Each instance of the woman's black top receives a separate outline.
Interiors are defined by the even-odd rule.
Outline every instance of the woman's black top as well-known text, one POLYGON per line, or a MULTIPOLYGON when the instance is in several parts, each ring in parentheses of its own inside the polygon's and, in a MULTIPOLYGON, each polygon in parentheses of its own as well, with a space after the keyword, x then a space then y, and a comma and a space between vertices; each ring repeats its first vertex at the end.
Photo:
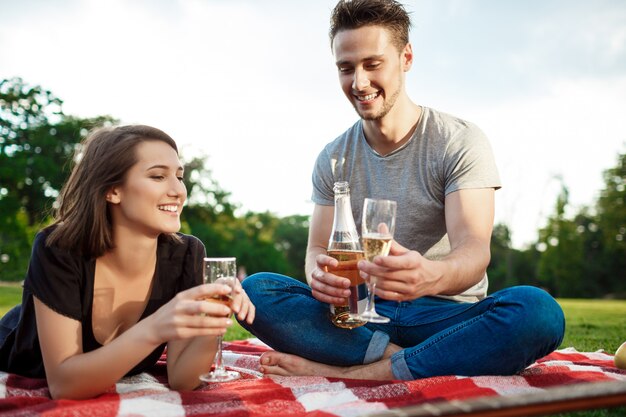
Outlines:
MULTIPOLYGON (((92 351, 102 346, 94 337, 92 325, 92 309, 94 294, 95 259, 78 256, 55 247, 46 246, 45 241, 51 230, 47 229, 38 233, 34 240, 30 262, 24 285, 20 316, 16 327, 0 343, 0 370, 33 378, 45 378, 45 372, 38 338, 33 298, 35 296, 48 307, 60 314, 81 322, 82 326, 83 353, 92 351)), ((190 235, 178 234, 182 243, 162 235, 158 243, 156 268, 149 299, 140 320, 150 315, 173 298, 179 292, 202 283, 202 260, 205 255, 205 248, 201 241, 190 235)), ((156 349, 126 374, 133 375, 147 370, 157 362, 164 350, 165 343, 156 349)))

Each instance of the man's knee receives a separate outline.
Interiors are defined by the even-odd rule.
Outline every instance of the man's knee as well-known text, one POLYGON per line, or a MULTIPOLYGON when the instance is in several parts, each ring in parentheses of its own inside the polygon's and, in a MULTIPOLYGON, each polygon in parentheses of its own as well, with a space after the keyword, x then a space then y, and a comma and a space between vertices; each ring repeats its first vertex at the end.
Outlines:
POLYGON ((294 286, 304 286, 302 283, 290 277, 274 273, 266 272, 261 272, 248 276, 242 283, 243 288, 253 302, 253 303, 261 297, 271 297, 288 292, 288 289, 293 289, 294 286))
POLYGON ((242 282, 242 286, 246 292, 251 298, 257 294, 264 293, 270 290, 276 286, 278 279, 276 274, 270 273, 260 272, 262 273, 256 273, 245 278, 242 282))
POLYGON ((508 300, 512 305, 518 306, 516 321, 518 322, 516 327, 523 333, 523 337, 528 340, 537 339, 549 345, 555 350, 563 340, 565 329, 565 321, 562 309, 555 299, 545 291, 539 288, 530 286, 519 286, 510 288, 507 295, 503 298, 508 300))

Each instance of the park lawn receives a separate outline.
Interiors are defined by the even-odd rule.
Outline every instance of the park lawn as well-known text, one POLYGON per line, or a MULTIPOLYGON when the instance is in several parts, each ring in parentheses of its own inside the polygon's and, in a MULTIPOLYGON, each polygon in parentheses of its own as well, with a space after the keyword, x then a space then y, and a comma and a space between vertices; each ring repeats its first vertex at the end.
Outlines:
POLYGON ((22 287, 15 283, 2 283, 0 286, 0 316, 3 316, 12 307, 20 303, 22 294, 22 287))
POLYGON ((611 300, 557 299, 563 309, 566 317, 566 331, 564 340, 561 347, 573 346, 580 351, 595 351, 601 349, 613 354, 622 343, 626 342, 626 300, 611 300))
MULTIPOLYGON (((626 341, 626 300, 615 300, 557 299, 564 311, 566 319, 566 332, 564 340, 560 347, 574 347, 580 351, 594 351, 602 349, 613 355, 620 344, 626 341)), ((19 303, 21 299, 21 287, 15 284, 0 284, 0 316, 5 314, 11 307, 19 303)), ((555 415, 554 417, 620 417, 626 415, 626 406, 619 408, 591 410, 555 415)), ((236 322, 228 331, 224 340, 241 340, 253 336, 236 322)))

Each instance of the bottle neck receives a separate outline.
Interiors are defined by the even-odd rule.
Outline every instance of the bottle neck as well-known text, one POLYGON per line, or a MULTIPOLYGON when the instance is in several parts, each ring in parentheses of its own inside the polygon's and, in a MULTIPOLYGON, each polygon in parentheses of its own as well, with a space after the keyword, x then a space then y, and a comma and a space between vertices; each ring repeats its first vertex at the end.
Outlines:
POLYGON ((348 231, 352 229, 356 230, 356 228, 351 208, 351 202, 349 192, 344 194, 340 194, 335 196, 335 208, 334 225, 334 229, 348 231))
POLYGON ((335 205, 333 227, 329 241, 328 250, 348 250, 361 251, 361 245, 358 233, 356 227, 351 207, 350 193, 337 193, 335 196, 335 205))

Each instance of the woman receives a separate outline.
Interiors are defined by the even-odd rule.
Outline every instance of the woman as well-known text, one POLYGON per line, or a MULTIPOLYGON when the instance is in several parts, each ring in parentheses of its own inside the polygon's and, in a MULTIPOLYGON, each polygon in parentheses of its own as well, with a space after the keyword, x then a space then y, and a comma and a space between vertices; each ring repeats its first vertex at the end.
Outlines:
POLYGON ((183 181, 183 171, 175 142, 165 133, 152 127, 136 125, 97 130, 85 140, 69 179, 62 189, 54 223, 36 235, 21 304, 3 316, 0 328, 0 369, 25 376, 46 378, 52 398, 88 398, 102 393, 124 376, 144 372, 157 362, 167 344, 167 371, 170 388, 178 390, 193 389, 199 385, 199 375, 210 369, 217 346, 216 339, 233 323, 229 317, 232 309, 240 320, 252 323, 256 310, 239 286, 231 308, 202 300, 209 297, 228 293, 228 287, 216 284, 202 284, 202 260, 205 255, 204 246, 197 238, 177 233, 181 227, 180 216, 187 194, 183 181))

